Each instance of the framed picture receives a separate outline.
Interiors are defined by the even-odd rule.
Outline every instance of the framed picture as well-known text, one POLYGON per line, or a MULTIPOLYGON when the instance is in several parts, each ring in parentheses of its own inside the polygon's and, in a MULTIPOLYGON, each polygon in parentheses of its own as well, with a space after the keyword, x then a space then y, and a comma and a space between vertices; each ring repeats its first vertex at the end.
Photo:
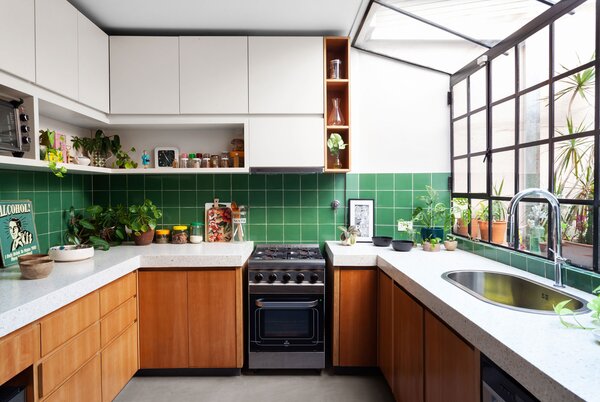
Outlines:
POLYGON ((4 267, 16 264, 19 256, 27 254, 35 254, 40 252, 33 215, 32 202, 28 200, 21 200, 19 201, 0 201, 0 240, 1 262, 4 267))
POLYGON ((174 163, 179 161, 179 152, 178 148, 170 147, 156 147, 154 151, 155 168, 172 168, 174 163))
POLYGON ((357 242, 371 242, 374 234, 374 199, 350 199, 348 202, 348 225, 357 227, 360 233, 357 237, 357 242))

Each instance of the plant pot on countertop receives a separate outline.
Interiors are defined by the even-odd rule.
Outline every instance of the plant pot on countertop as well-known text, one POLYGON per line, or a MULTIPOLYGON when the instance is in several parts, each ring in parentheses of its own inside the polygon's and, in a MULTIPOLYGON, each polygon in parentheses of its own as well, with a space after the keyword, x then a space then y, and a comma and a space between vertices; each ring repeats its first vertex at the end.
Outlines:
POLYGON ((446 240, 445 242, 444 240, 444 246, 447 251, 455 251, 457 247, 458 243, 458 241, 454 240, 455 241, 450 241, 446 240))
POLYGON ((444 236, 444 232, 443 228, 439 227, 425 228, 425 227, 421 229, 421 236, 422 240, 423 240, 431 238, 443 238, 444 236))
POLYGON ((427 242, 424 242, 422 246, 424 251, 433 252, 439 252, 440 250, 440 244, 438 243, 432 246, 431 243, 427 242))
MULTIPOLYGON (((494 221, 492 224, 492 238, 491 242, 497 244, 506 244, 507 221, 494 221)), ((488 241, 488 232, 489 226, 487 221, 480 220, 478 223, 481 239, 484 241, 488 241)))
POLYGON ((152 229, 142 233, 138 236, 134 234, 133 235, 133 239, 135 244, 139 246, 148 245, 152 243, 154 236, 154 232, 156 232, 152 229))

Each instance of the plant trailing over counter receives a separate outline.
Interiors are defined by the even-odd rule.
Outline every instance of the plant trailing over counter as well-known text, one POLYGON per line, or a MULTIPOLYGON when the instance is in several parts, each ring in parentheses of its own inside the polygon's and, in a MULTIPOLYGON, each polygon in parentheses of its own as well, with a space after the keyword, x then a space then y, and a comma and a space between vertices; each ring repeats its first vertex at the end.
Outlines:
POLYGON ((121 206, 104 208, 98 205, 93 205, 85 209, 87 216, 77 213, 72 206, 68 212, 67 230, 65 234, 65 240, 67 244, 82 245, 90 245, 107 251, 111 246, 119 245, 126 237, 124 225, 122 224, 126 211, 125 207, 121 206))
POLYGON ((127 212, 124 216, 122 222, 124 224, 132 231, 134 241, 138 245, 144 245, 149 244, 153 241, 154 233, 158 219, 162 218, 162 211, 153 204, 151 200, 147 199, 140 205, 132 205, 127 208, 127 212))
POLYGON ((583 325, 576 317, 574 311, 566 307, 572 300, 565 300, 553 306, 554 311, 558 316, 561 324, 567 328, 593 330, 600 328, 600 286, 594 289, 592 293, 596 294, 596 297, 587 303, 587 308, 591 310, 592 323, 595 327, 588 327, 583 325), (566 317, 572 317, 573 322, 566 321, 566 317))
POLYGON ((57 165, 64 162, 62 150, 57 149, 54 147, 56 134, 54 130, 45 129, 47 130, 39 130, 40 135, 39 139, 40 147, 40 160, 48 160, 48 166, 51 172, 57 177, 63 179, 67 171, 66 167, 57 165))
POLYGON ((340 151, 345 150, 347 145, 344 141, 342 137, 339 133, 332 133, 327 141, 327 144, 330 154, 335 158, 333 166, 334 169, 341 169, 342 165, 340 159, 340 151))

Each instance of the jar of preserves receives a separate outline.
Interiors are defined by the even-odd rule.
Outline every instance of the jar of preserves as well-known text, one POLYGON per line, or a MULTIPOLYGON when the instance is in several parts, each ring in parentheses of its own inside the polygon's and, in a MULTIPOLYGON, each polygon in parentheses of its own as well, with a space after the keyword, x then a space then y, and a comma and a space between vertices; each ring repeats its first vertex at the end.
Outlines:
POLYGON ((195 243, 193 244, 201 243, 203 240, 203 232, 202 223, 198 222, 192 222, 190 225, 190 235, 189 239, 190 243, 195 243))
POLYGON ((160 244, 168 244, 169 242, 169 238, 170 230, 168 229, 160 229, 155 231, 155 243, 160 244))
POLYGON ((188 241, 188 237, 187 226, 183 225, 179 225, 177 226, 173 226, 173 228, 171 238, 171 243, 174 244, 186 244, 188 241))
POLYGON ((185 154, 181 154, 180 158, 180 162, 179 167, 182 168, 187 168, 188 166, 188 159, 189 161, 188 155, 184 153, 185 154))

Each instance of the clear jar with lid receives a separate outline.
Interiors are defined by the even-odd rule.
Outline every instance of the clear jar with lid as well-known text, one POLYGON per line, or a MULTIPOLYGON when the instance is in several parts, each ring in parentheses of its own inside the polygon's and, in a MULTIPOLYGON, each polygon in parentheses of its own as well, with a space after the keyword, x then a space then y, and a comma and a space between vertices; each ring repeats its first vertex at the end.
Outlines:
POLYGON ((230 162, 229 155, 229 154, 227 151, 223 151, 221 154, 220 161, 220 167, 225 168, 231 167, 229 165, 230 162))
POLYGON ((195 243, 193 244, 201 243, 203 240, 203 230, 202 223, 198 222, 192 222, 190 225, 190 235, 189 239, 190 243, 195 243))
POLYGON ((171 238, 171 243, 174 244, 186 244, 188 241, 188 237, 187 226, 183 225, 176 225, 178 226, 173 226, 173 228, 171 238))
POLYGON ((245 241, 246 237, 246 216, 247 210, 245 206, 243 205, 236 206, 234 209, 232 203, 232 213, 233 235, 233 242, 240 242, 245 241))
POLYGON ((196 157, 192 159, 192 166, 190 167, 196 168, 200 168, 201 166, 201 158, 200 158, 196 156, 196 157))
POLYGON ((160 244, 168 244, 169 242, 169 238, 170 230, 168 229, 159 229, 155 231, 155 243, 160 244))
POLYGON ((187 154, 183 153, 180 157, 180 162, 179 167, 182 168, 187 168, 188 166, 188 161, 189 159, 187 154))
POLYGON ((210 168, 210 154, 208 153, 204 153, 202 156, 201 167, 204 168, 210 168))
POLYGON ((215 155, 211 155, 210 162, 210 167, 213 168, 218 168, 219 166, 219 159, 220 159, 218 154, 213 154, 215 155))

